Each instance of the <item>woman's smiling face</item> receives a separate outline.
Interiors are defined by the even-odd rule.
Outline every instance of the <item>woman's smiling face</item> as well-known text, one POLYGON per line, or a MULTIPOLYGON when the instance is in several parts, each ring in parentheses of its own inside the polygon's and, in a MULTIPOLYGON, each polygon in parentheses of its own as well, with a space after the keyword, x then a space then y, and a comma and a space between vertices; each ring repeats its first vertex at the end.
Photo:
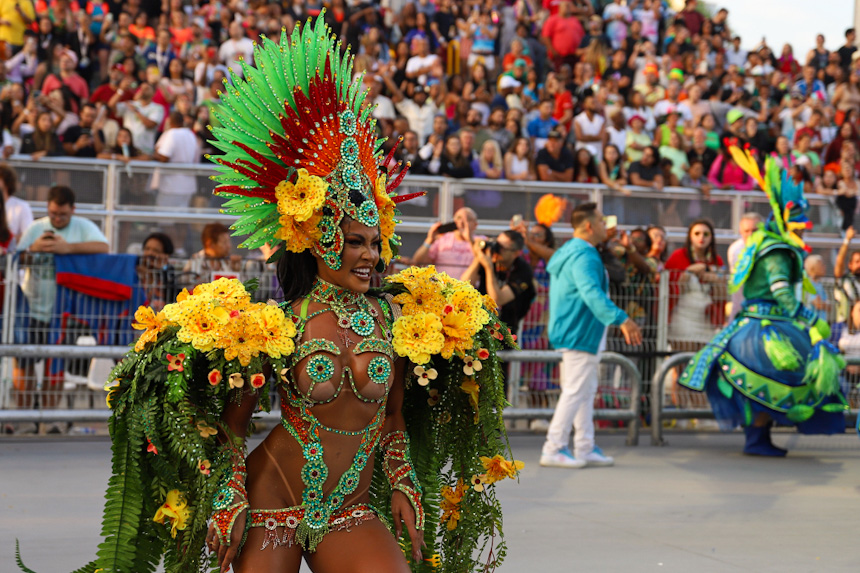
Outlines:
POLYGON ((339 270, 334 270, 327 266, 321 258, 315 255, 317 259, 317 271, 320 278, 339 287, 355 292, 364 293, 369 290, 372 271, 376 266, 380 258, 381 238, 378 227, 369 227, 351 219, 345 217, 340 226, 344 237, 344 245, 341 254, 341 266, 339 270))

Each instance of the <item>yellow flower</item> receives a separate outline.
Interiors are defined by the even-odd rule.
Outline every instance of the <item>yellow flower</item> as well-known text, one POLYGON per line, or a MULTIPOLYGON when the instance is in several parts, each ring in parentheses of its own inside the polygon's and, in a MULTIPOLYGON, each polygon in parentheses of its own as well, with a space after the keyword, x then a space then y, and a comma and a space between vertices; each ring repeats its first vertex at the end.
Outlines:
POLYGON ((198 469, 201 473, 205 475, 209 475, 211 471, 211 464, 209 460, 205 459, 200 461, 198 465, 198 469))
POLYGON ((281 216, 279 220, 281 227, 277 233, 277 237, 285 242, 287 250, 298 253, 313 247, 314 243, 320 240, 322 236, 322 232, 319 227, 322 218, 322 214, 314 214, 311 218, 301 223, 291 216, 281 216))
POLYGON ((393 334, 393 346, 398 355, 408 357, 414 364, 423 364, 428 362, 431 356, 440 352, 444 343, 444 337, 442 333, 442 324, 437 316, 427 313, 408 316, 402 316, 396 320, 392 330, 393 334))
POLYGON ((474 379, 468 378, 461 383, 460 389, 469 396, 469 401, 476 412, 475 416, 477 420, 478 401, 480 388, 474 379))
POLYGON ((117 380, 109 385, 104 386, 106 391, 107 391, 106 400, 107 407, 112 409, 112 403, 116 396, 119 390, 120 382, 121 381, 117 380))
POLYGON ((224 306, 231 310, 240 310, 246 307, 250 302, 250 295, 240 281, 236 279, 222 277, 213 282, 199 285, 194 290, 194 297, 207 298, 214 298, 224 306))
POLYGON ((442 499, 440 503, 440 508, 442 512, 440 522, 443 523, 447 522, 447 528, 449 531, 455 529, 461 516, 460 511, 460 507, 465 491, 465 485, 461 478, 459 479, 455 488, 448 486, 443 487, 441 491, 442 499))
POLYGON ((496 302, 489 294, 484 294, 486 295, 482 295, 482 298, 484 306, 489 312, 498 317, 498 312, 499 308, 496 302))
POLYGON ((254 314, 259 329, 262 349, 269 356, 276 359, 292 354, 294 350, 294 344, 293 339, 296 335, 296 329, 294 324, 279 307, 268 305, 259 305, 254 314))
POLYGON ((445 336, 445 342, 441 354, 443 358, 448 359, 455 353, 461 354, 473 347, 473 333, 470 328, 471 322, 465 312, 452 311, 445 314, 442 318, 443 332, 445 336))
POLYGON ((425 267, 410 267, 396 274, 386 278, 387 282, 404 284, 408 287, 424 280, 428 280, 436 274, 435 266, 430 265, 425 267))
POLYGON ((183 288, 177 296, 176 299, 176 303, 180 303, 184 301, 190 296, 191 296, 187 288, 183 288))
POLYGON ((205 439, 209 437, 217 434, 217 429, 208 426, 203 422, 198 422, 197 427, 198 432, 200 433, 201 437, 205 439))
POLYGON ((230 323, 230 313, 226 308, 217 304, 211 299, 201 297, 189 296, 184 302, 167 305, 163 311, 168 318, 180 326, 177 337, 182 342, 190 343, 198 350, 206 352, 214 348, 216 340, 222 335, 222 327, 230 323))
POLYGON ((432 285, 428 280, 422 283, 412 285, 407 292, 402 293, 394 297, 394 302, 402 306, 402 311, 404 315, 413 315, 426 312, 441 315, 444 304, 444 300, 441 295, 432 285))
POLYGON ((314 175, 310 175, 306 169, 302 168, 297 171, 297 180, 295 184, 287 180, 280 182, 276 188, 276 193, 278 210, 281 215, 293 218, 299 222, 306 221, 312 217, 316 211, 323 206, 328 185, 323 179, 314 175))
POLYGON ((429 558, 425 559, 426 563, 427 561, 433 569, 438 569, 441 565, 441 557, 439 553, 435 553, 429 558))
POLYGON ((484 456, 479 457, 486 472, 484 477, 485 483, 491 484, 506 478, 515 478, 518 473, 524 466, 524 462, 516 460, 508 461, 501 455, 496 455, 491 458, 484 456))
POLYGON ((230 323, 228 327, 224 329, 222 337, 218 341, 218 347, 224 349, 224 358, 229 361, 237 358, 242 366, 247 367, 253 357, 257 357, 264 348, 264 341, 257 320, 246 313, 242 314, 230 323))
POLYGON ((171 526, 171 535, 174 539, 178 530, 185 530, 190 513, 183 495, 175 489, 168 492, 165 503, 158 509, 153 519, 154 522, 161 523, 169 522, 171 526))
POLYGON ((135 313, 135 321, 131 326, 137 330, 145 330, 135 344, 135 352, 142 352, 149 343, 154 342, 168 324, 166 317, 163 311, 156 314, 151 307, 140 306, 135 313))

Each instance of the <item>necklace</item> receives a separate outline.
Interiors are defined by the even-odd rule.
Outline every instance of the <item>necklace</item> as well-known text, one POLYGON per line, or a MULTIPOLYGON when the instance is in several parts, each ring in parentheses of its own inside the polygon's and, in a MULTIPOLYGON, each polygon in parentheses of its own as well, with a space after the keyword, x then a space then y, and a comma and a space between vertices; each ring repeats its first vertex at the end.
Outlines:
POLYGON ((337 317, 337 324, 342 329, 344 342, 348 346, 350 341, 345 330, 349 329, 359 336, 364 337, 371 335, 374 331, 375 321, 378 317, 378 311, 373 307, 364 294, 356 293, 336 286, 318 277, 316 282, 308 297, 318 303, 327 304, 337 317), (349 307, 356 307, 353 311, 349 307))

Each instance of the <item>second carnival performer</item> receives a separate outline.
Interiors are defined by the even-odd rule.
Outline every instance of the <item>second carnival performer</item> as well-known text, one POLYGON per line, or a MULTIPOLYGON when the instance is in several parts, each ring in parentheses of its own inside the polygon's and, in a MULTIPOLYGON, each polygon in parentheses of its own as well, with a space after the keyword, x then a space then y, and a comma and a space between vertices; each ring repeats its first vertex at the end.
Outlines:
POLYGON ((692 358, 679 380, 680 384, 693 390, 705 391, 721 427, 728 430, 741 425, 747 438, 742 452, 748 455, 783 457, 787 451, 771 443, 771 428, 775 422, 781 425, 795 425, 800 433, 831 434, 845 432, 845 411, 849 405, 840 390, 839 373, 846 364, 837 349, 828 342, 830 328, 814 309, 805 308, 796 297, 796 286, 801 283, 807 291, 815 292, 804 272, 803 262, 807 249, 801 234, 812 226, 805 214, 808 205, 803 196, 802 181, 795 181, 768 157, 764 176, 748 152, 731 146, 730 151, 736 162, 757 181, 768 197, 773 213, 748 240, 734 271, 730 291, 743 290, 745 301, 735 319, 692 358))
POLYGON ((233 229, 249 236, 243 247, 281 244, 277 268, 285 303, 252 303, 250 290, 236 280, 222 279, 184 293, 158 313, 143 307, 136 313, 137 327, 145 331, 134 350, 113 372, 108 401, 112 409, 113 471, 106 498, 102 543, 96 560, 78 571, 149 571, 163 559, 165 572, 190 572, 216 566, 223 572, 298 572, 303 558, 316 573, 438 571, 460 572, 499 566, 505 552, 494 482, 517 476, 523 464, 512 459, 501 415, 505 403, 501 367, 495 351, 515 345, 493 302, 463 282, 429 268, 411 268, 388 278, 383 289, 370 290, 372 272, 382 272, 397 254, 395 190, 406 170, 391 179, 373 125, 349 57, 342 55, 321 16, 276 43, 265 38, 255 51, 255 68, 243 63, 244 80, 234 77, 215 112, 223 127, 215 128, 219 193, 229 198, 223 211, 240 216, 233 229), (281 422, 249 455, 245 444, 253 413, 270 402, 267 380, 272 378, 281 404, 281 422))

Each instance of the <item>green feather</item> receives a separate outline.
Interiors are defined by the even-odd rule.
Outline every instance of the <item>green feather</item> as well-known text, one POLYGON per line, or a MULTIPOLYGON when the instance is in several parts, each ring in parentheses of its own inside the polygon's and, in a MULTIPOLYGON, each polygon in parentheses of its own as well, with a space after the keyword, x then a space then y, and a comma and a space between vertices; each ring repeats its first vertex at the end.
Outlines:
POLYGON ((800 423, 809 419, 815 412, 815 408, 805 405, 798 404, 789 409, 786 414, 789 420, 796 423, 800 423))
POLYGON ((798 369, 802 363, 802 358, 790 341, 774 330, 766 328, 763 338, 764 349, 766 354, 776 369, 782 371, 792 371, 798 369))

